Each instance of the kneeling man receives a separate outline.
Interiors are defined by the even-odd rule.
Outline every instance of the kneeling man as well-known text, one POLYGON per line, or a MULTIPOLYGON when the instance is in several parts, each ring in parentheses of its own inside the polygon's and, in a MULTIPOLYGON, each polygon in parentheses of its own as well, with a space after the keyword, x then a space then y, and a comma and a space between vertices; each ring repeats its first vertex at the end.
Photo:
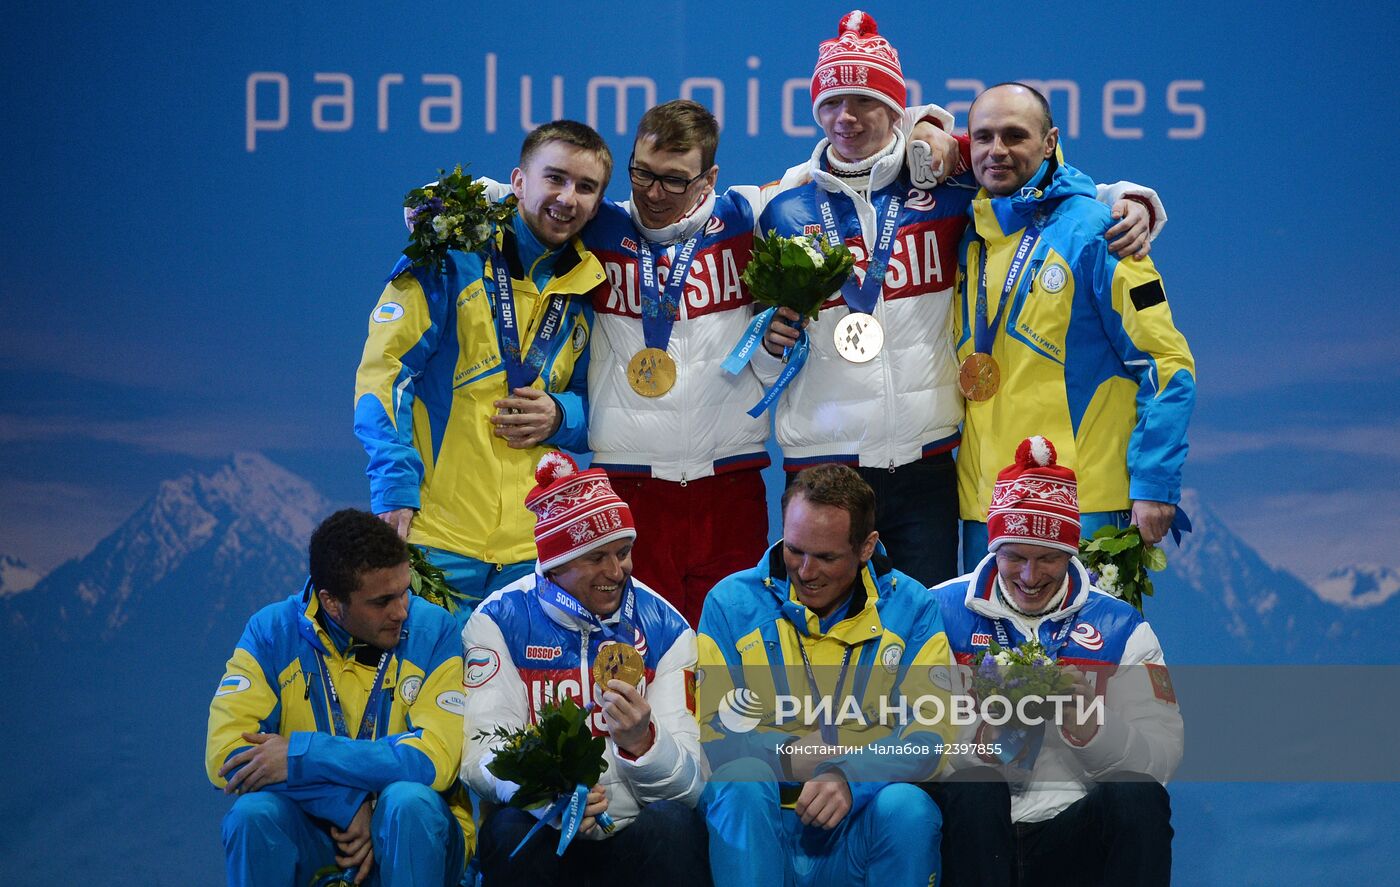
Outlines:
MULTIPOLYGON (((1140 611, 1094 587, 1077 556, 1080 531, 1076 477, 1069 468, 1058 465, 1053 444, 1041 436, 1021 442, 1014 463, 999 473, 991 501, 988 524, 990 552, 972 572, 935 588, 955 658, 965 667, 994 641, 1005 649, 1037 639, 1048 655, 1073 674, 1075 704, 1065 706, 1056 723, 1045 723, 1038 749, 1018 762, 1030 780, 1011 777, 1010 816, 1016 828, 984 828, 943 844, 951 868, 971 870, 955 854, 1016 860, 1022 887, 1057 885, 1166 885, 1170 883, 1171 849, 1170 801, 1164 785, 1182 759, 1183 723, 1158 639, 1140 611)), ((984 726, 977 743, 991 746, 1008 737, 984 726)), ((991 759, 954 760, 953 768, 991 763, 991 759)), ((943 785, 956 792, 958 782, 943 785)))
POLYGON ((631 578, 631 551, 637 535, 629 506, 616 495, 602 469, 580 471, 570 457, 554 452, 542 458, 525 505, 536 514, 537 566, 531 575, 487 597, 464 627, 466 706, 462 778, 494 808, 483 820, 480 861, 485 884, 615 883, 619 875, 633 884, 661 884, 670 887, 707 883, 704 823, 695 811, 707 774, 694 713, 695 634, 681 614, 657 593, 631 578), (530 812, 504 806, 518 787, 488 772, 497 739, 482 735, 502 726, 512 731, 534 720, 543 703, 566 696, 583 706, 596 705, 590 721, 595 735, 606 737, 606 771, 589 793, 583 826, 562 857, 556 855, 557 832, 542 832, 511 855, 536 822, 530 812), (612 645, 623 645, 642 673, 638 685, 625 680, 600 681, 595 662, 612 645), (617 826, 609 835, 594 822, 605 810, 617 826))

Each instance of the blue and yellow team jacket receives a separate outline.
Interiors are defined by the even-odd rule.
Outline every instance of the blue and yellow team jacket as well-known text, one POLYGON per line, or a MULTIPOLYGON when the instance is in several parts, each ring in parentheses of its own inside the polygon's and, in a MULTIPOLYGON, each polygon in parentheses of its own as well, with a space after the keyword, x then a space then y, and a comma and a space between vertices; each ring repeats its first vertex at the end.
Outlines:
POLYGON ((568 298, 566 315, 532 386, 549 391, 563 412, 560 430, 540 447, 514 450, 492 432, 493 402, 507 396, 492 265, 485 254, 449 253, 445 272, 411 266, 401 258, 371 315, 364 352, 356 375, 355 430, 367 453, 372 509, 376 513, 407 507, 420 510, 412 524, 410 540, 490 563, 513 563, 534 559, 533 516, 522 506, 539 459, 550 445, 587 450, 586 415, 587 345, 592 314, 587 294, 604 280, 603 268, 577 239, 555 251, 547 251, 519 217, 497 235, 501 251, 510 268, 523 351, 529 351, 551 297, 557 293, 568 298))
POLYGON ((374 739, 356 740, 381 652, 353 639, 329 618, 318 618, 319 602, 309 583, 302 592, 263 608, 249 620, 211 701, 206 748, 206 774, 219 789, 228 781, 217 773, 229 757, 249 747, 242 732, 276 733, 289 737, 288 780, 260 789, 281 793, 295 801, 308 814, 345 828, 366 797, 399 780, 429 785, 442 794, 462 827, 469 855, 476 841, 469 803, 458 781, 463 731, 463 710, 461 642, 454 619, 445 610, 415 595, 409 595, 409 613, 401 637, 386 666, 374 739), (333 682, 351 736, 334 735, 326 681, 333 682))
MULTIPOLYGON (((701 741, 717 779, 724 764, 745 759, 766 764, 785 788, 795 788, 782 748, 819 730, 824 719, 835 729, 836 744, 847 749, 817 769, 840 768, 852 791, 853 810, 860 810, 887 783, 927 781, 940 766, 943 747, 957 733, 947 717, 937 720, 938 712, 951 713, 952 658, 936 598, 914 578, 893 569, 881 546, 860 573, 860 585, 846 606, 823 620, 799 602, 787 576, 779 540, 756 567, 725 578, 707 596, 699 626, 697 686, 701 741), (824 697, 833 699, 830 718, 819 708, 824 697), (811 675, 803 664, 803 650, 811 664, 811 675)), ((789 805, 794 797, 789 790, 782 795, 789 805)))
POLYGON ((1175 328, 1160 276, 1149 259, 1119 261, 1110 251, 1102 233, 1113 223, 1108 209, 1095 201, 1095 186, 1087 176, 1050 158, 1018 194, 996 199, 981 190, 971 209, 973 223, 963 240, 954 335, 959 362, 974 352, 978 277, 986 261, 987 319, 995 319, 1009 268, 1024 231, 1032 221, 1042 228, 995 333, 991 352, 1001 371, 1000 389, 987 401, 967 403, 962 445, 957 460, 960 506, 962 519, 984 521, 998 472, 1012 461, 1017 445, 1027 437, 1040 434, 1055 442, 1059 464, 1075 469, 1082 513, 1124 510, 1136 499, 1175 503, 1179 500, 1188 421, 1195 401, 1194 362, 1184 336, 1175 328))

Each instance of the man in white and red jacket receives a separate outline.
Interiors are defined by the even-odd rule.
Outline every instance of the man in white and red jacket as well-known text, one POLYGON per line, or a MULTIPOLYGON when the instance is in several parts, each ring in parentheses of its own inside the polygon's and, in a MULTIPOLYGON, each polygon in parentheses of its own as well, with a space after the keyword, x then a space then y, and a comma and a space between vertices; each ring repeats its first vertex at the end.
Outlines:
MULTIPOLYGON (((837 37, 821 44, 811 83, 813 115, 826 134, 807 162, 789 170, 760 216, 759 229, 789 236, 808 234, 846 245, 856 258, 856 270, 844 288, 825 303, 799 344, 796 313, 784 307, 776 315, 752 364, 765 383, 775 383, 787 367, 801 365, 777 404, 776 432, 789 476, 812 464, 836 462, 856 467, 877 494, 876 526, 893 559, 908 573, 929 586, 957 575, 959 507, 953 458, 964 413, 950 325, 961 241, 978 185, 961 162, 940 184, 917 181, 906 168, 906 141, 900 122, 907 95, 898 55, 868 14, 856 10, 841 18, 837 37)), ((1104 233, 1120 256, 1143 252, 1153 214, 1126 194, 1136 187, 1125 183, 1098 192, 1123 222, 1104 233)), ((937 116, 944 130, 952 129, 953 118, 937 108, 922 113, 937 116)))
POLYGON ((555 854, 558 832, 535 837, 511 855, 536 822, 531 813, 506 806, 490 811, 481 826, 478 853, 486 883, 589 883, 590 873, 626 871, 638 882, 675 886, 708 883, 705 825, 694 809, 708 776, 694 712, 696 636, 678 612, 659 595, 631 578, 631 553, 636 531, 629 505, 617 497, 601 469, 580 472, 570 457, 553 452, 542 459, 525 505, 536 514, 535 536, 539 559, 534 574, 490 595, 473 613, 464 630, 465 733, 461 778, 492 806, 508 803, 519 786, 496 778, 488 768, 500 740, 488 735, 498 728, 513 730, 535 721, 543 703, 568 697, 581 706, 596 706, 589 719, 595 735, 605 737, 607 769, 589 793, 582 829, 562 857, 555 854), (594 665, 600 654, 615 644, 630 648, 643 675, 636 685, 623 680, 596 681, 594 665), (593 823, 605 811, 618 827, 609 834, 593 823))
MULTIPOLYGON (((936 784, 932 791, 946 815, 943 845, 946 884, 1011 885, 1013 869, 1020 872, 1021 887, 1072 885, 1169 885, 1171 862, 1170 800, 1164 787, 1183 754, 1183 722, 1159 641, 1142 614, 1131 605, 1096 588, 1077 556, 1080 531, 1076 475, 1058 463, 1052 442, 1038 435, 1020 443, 1014 463, 999 473, 991 501, 988 525, 991 551, 972 572, 935 588, 948 640, 961 671, 993 643, 1007 649, 1035 639, 1075 679, 1071 693, 1085 702, 1086 716, 1079 717, 1079 704, 1063 706, 1064 715, 1044 725, 1037 750, 1031 737, 1009 794, 1009 807, 988 811, 984 792, 978 791, 979 806, 959 818, 959 798, 982 787, 959 781, 936 784), (1088 702, 1102 703, 1097 713, 1088 702)), ((953 772, 995 763, 993 759, 967 756, 949 761, 953 772)), ((976 741, 990 747, 1008 738, 982 729, 976 741)))

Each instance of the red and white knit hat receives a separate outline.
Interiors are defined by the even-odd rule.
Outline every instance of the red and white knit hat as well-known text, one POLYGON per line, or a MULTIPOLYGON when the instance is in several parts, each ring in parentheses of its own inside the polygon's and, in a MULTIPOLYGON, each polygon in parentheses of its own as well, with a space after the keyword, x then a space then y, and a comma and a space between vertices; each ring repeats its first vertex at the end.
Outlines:
POLYGON ((988 524, 989 551, 995 551, 1002 543, 1011 542, 1041 545, 1077 554, 1080 535, 1080 526, 1076 476, 1072 470, 1056 465, 1057 451, 1048 439, 1035 435, 1018 445, 1014 463, 999 473, 989 507, 988 524))
POLYGON ((629 506, 616 495, 603 469, 580 470, 572 458, 560 452, 549 452, 541 459, 535 474, 537 485, 526 497, 524 505, 536 514, 535 534, 540 571, 545 572, 587 552, 618 539, 637 537, 629 506))
POLYGON ((818 120, 817 109, 824 100, 834 95, 849 94, 865 95, 878 99, 902 115, 906 102, 906 88, 897 52, 878 32, 875 20, 864 11, 856 10, 847 14, 839 21, 837 38, 823 42, 819 47, 817 63, 811 79, 811 91, 814 118, 818 120))

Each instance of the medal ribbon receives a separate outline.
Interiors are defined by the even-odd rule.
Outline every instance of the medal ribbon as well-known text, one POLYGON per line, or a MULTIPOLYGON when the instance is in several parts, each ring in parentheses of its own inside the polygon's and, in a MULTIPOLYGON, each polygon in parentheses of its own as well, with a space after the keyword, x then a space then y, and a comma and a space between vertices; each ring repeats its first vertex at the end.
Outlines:
POLYGON ((640 282, 642 301, 642 322, 646 347, 666 351, 673 325, 680 315, 680 302, 697 248, 704 232, 703 228, 683 243, 676 254, 664 289, 658 285, 655 255, 652 244, 644 238, 639 238, 640 282))
POLYGON ((764 333, 776 312, 776 307, 772 307, 754 316, 722 365, 725 372, 731 375, 739 374, 752 358, 760 344, 764 333))
MULTIPOLYGON (((557 844, 556 855, 561 857, 579 829, 587 803, 588 787, 580 784, 571 792, 559 796, 527 833, 510 855, 512 859, 539 830, 553 821, 556 817, 560 818, 560 836, 557 844)), ((616 829, 615 823, 606 811, 596 817, 597 826, 609 835, 616 829)))
MULTIPOLYGON (((376 730, 385 674, 391 657, 389 651, 383 651, 375 674, 371 692, 366 702, 356 739, 361 740, 374 739, 376 730)), ((341 703, 324 654, 318 647, 316 653, 319 661, 322 679, 332 720, 332 735, 349 737, 350 733, 341 703)))
MULTIPOLYGON (((895 240, 898 216, 904 200, 897 192, 890 192, 875 207, 876 216, 880 223, 877 239, 868 259, 867 269, 863 281, 857 286, 854 269, 842 286, 843 299, 853 312, 871 314, 879 298, 895 240)), ((830 199, 822 189, 814 189, 814 197, 827 241, 833 247, 842 245, 843 241, 839 232, 830 199)))
POLYGON ((501 355, 506 374, 508 393, 522 387, 529 387, 538 376, 550 346, 560 331, 565 310, 565 297, 558 295, 550 297, 547 309, 528 351, 522 355, 517 311, 513 295, 513 285, 507 262, 493 242, 490 253, 497 293, 500 321, 498 325, 501 355))
MULTIPOLYGON (((771 387, 766 390, 761 400, 746 412, 749 416, 757 418, 774 405, 781 394, 806 363, 810 350, 810 341, 807 330, 803 328, 799 332, 796 344, 792 347, 784 369, 771 387)), ((771 316, 772 309, 759 317, 771 316)))
POLYGON ((987 287, 988 244, 979 236, 978 241, 981 245, 981 266, 979 270, 974 333, 974 352, 991 355, 995 331, 1001 327, 1007 305, 1023 271, 1032 249, 1040 234, 1040 227, 1031 224, 1024 231, 1007 272, 995 318, 988 324, 987 287))
MULTIPOLYGON (((845 649, 837 682, 833 692, 831 711, 836 708, 845 682, 853 648, 848 645, 845 649)), ((797 639, 799 648, 810 689, 814 696, 820 696, 820 690, 805 646, 799 636, 797 639)), ((823 743, 827 745, 835 745, 839 738, 837 728, 830 719, 824 718, 819 728, 823 743)))
POLYGON ((630 630, 635 606, 635 589, 629 577, 622 595, 621 617, 616 628, 606 625, 573 596, 548 578, 541 576, 542 582, 537 587, 537 593, 548 603, 575 616, 581 620, 586 622, 609 640, 616 640, 616 635, 626 630, 624 642, 631 643, 634 637, 630 630))

